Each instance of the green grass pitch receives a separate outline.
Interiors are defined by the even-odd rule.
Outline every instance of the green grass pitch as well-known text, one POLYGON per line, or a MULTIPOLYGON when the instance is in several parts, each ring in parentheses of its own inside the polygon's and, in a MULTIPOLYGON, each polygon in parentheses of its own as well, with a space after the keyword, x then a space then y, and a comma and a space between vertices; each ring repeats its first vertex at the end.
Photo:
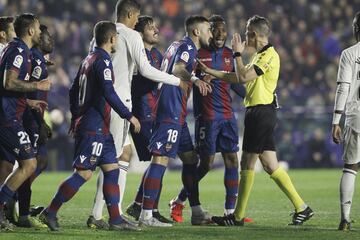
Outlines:
MULTIPOLYGON (((174 240, 183 239, 201 240, 218 239, 314 239, 360 239, 360 223, 353 223, 353 232, 341 232, 336 230, 339 219, 339 180, 341 176, 341 169, 336 170, 291 170, 290 175, 299 192, 316 213, 313 218, 300 227, 292 227, 287 225, 291 218, 289 214, 294 210, 289 201, 267 174, 263 173, 256 174, 254 186, 247 211, 247 215, 255 220, 255 223, 248 224, 244 227, 234 228, 211 226, 193 227, 190 223, 190 211, 188 206, 184 211, 186 222, 167 229, 151 228, 144 229, 140 232, 122 232, 90 230, 86 226, 86 221, 91 209, 95 188, 96 177, 82 187, 76 196, 62 207, 59 213, 59 222, 62 230, 58 232, 50 232, 46 230, 33 230, 18 228, 13 232, 0 232, 0 240, 11 239, 84 239, 88 240, 95 239, 139 239, 143 240, 150 239, 174 240)), ((222 170, 216 170, 208 174, 200 185, 200 195, 203 207, 212 213, 218 215, 223 213, 224 192, 222 170)), ((33 187, 33 198, 32 203, 39 205, 47 205, 54 194, 58 186, 70 173, 45 173, 36 180, 33 187)), ((167 172, 164 178, 160 207, 161 213, 168 216, 168 201, 175 196, 180 188, 181 177, 179 172, 167 172)), ((141 176, 137 174, 128 174, 126 194, 123 205, 124 210, 134 197, 141 176)), ((359 193, 355 192, 352 214, 354 219, 359 218, 360 214, 359 193)))

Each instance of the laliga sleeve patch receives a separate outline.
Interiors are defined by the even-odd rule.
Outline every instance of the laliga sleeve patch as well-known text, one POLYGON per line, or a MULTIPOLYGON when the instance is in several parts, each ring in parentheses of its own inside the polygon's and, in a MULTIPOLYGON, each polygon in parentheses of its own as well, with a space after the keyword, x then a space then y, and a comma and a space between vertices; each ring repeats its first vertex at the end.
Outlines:
POLYGON ((16 68, 20 68, 23 62, 23 57, 21 55, 17 55, 14 60, 13 64, 16 68))
POLYGON ((33 71, 32 73, 32 77, 38 79, 40 79, 42 72, 42 70, 40 66, 36 66, 33 71))
POLYGON ((112 81, 112 73, 110 69, 109 68, 105 68, 107 69, 104 69, 104 78, 105 80, 109 80, 112 81))
POLYGON ((189 57, 190 57, 188 52, 184 51, 181 55, 181 57, 180 57, 183 61, 187 63, 189 61, 189 57))

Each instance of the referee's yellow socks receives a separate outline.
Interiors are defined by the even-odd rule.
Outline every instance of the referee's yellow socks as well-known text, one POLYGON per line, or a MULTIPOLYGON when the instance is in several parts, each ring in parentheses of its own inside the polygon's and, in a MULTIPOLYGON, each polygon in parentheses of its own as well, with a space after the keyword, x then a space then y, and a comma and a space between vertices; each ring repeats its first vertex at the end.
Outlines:
POLYGON ((281 189, 287 196, 295 207, 296 212, 300 212, 304 210, 306 207, 306 205, 295 189, 289 176, 285 170, 280 167, 272 173, 270 177, 272 178, 281 189))
POLYGON ((240 181, 238 189, 238 197, 235 210, 234 213, 235 219, 240 220, 244 218, 245 216, 245 211, 252 187, 254 182, 255 172, 252 170, 244 170, 240 171, 240 181))

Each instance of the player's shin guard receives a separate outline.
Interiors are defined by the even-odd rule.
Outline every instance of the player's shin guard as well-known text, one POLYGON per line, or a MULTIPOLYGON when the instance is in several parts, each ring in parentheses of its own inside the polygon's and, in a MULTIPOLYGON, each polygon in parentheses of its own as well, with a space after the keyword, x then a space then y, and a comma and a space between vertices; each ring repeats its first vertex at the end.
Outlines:
POLYGON ((197 164, 183 164, 182 177, 183 186, 188 194, 189 202, 191 207, 200 205, 199 196, 199 192, 198 183, 199 181, 197 177, 197 164))
POLYGON ((104 172, 104 176, 103 191, 105 200, 109 214, 110 218, 109 223, 114 224, 118 224, 122 222, 123 220, 120 215, 119 205, 120 199, 120 191, 118 183, 119 175, 119 169, 115 169, 107 172, 104 172))
POLYGON ((97 187, 95 196, 94 203, 92 211, 92 216, 96 219, 94 220, 98 220, 102 219, 103 209, 105 202, 103 192, 104 175, 102 170, 100 168, 99 174, 97 180, 97 187))
POLYGON ((237 167, 233 167, 231 168, 225 168, 224 179, 224 183, 226 192, 226 196, 225 205, 226 214, 230 214, 233 213, 233 209, 235 209, 235 206, 238 192, 239 174, 238 169, 237 167))
POLYGON ((19 216, 27 216, 29 215, 31 196, 32 192, 31 189, 31 180, 29 177, 19 188, 17 191, 18 193, 19 211, 19 216))
POLYGON ((292 203, 294 205, 295 209, 296 212, 300 212, 306 209, 307 206, 297 192, 289 176, 285 170, 280 167, 272 173, 270 177, 273 179, 280 188, 286 195, 292 203))
POLYGON ((234 214, 236 220, 242 220, 245 216, 245 212, 250 194, 254 181, 255 174, 253 170, 242 170, 240 173, 240 181, 238 189, 238 198, 235 209, 234 214))
POLYGON ((4 207, 5 203, 6 203, 14 196, 15 192, 10 189, 7 185, 3 185, 1 186, 0 195, 0 209, 2 209, 4 207))
POLYGON ((67 179, 61 184, 57 192, 49 205, 46 210, 49 216, 51 217, 55 217, 62 204, 68 201, 77 193, 79 189, 86 181, 82 176, 75 172, 67 179))
POLYGON ((151 167, 149 166, 144 173, 142 177, 141 182, 138 189, 135 199, 136 204, 137 203, 140 203, 141 205, 143 198, 142 200, 143 196, 144 180, 149 168, 151 167))
POLYGON ((343 174, 340 183, 340 194, 341 214, 341 220, 346 220, 347 222, 351 222, 350 217, 350 212, 352 204, 352 200, 355 186, 355 179, 356 181, 357 172, 351 169, 345 168, 343 170, 343 174))
POLYGON ((162 165, 152 163, 149 167, 149 168, 144 180, 143 201, 143 207, 141 207, 145 210, 153 210, 156 201, 160 192, 162 180, 166 169, 166 167, 162 165))

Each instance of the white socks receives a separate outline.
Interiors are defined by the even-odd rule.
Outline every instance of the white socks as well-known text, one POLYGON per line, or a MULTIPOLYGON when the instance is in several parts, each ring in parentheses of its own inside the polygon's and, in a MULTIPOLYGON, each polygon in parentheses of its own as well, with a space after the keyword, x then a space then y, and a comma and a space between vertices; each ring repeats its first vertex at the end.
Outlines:
POLYGON ((234 213, 235 209, 225 209, 224 211, 225 215, 229 215, 234 213))
POLYGON ((95 197, 94 202, 92 213, 93 217, 97 220, 98 220, 102 219, 103 209, 105 202, 103 194, 103 189, 104 175, 101 169, 100 168, 99 174, 97 180, 97 188, 95 197))
POLYGON ((356 171, 346 168, 343 169, 343 174, 340 183, 340 193, 341 213, 341 217, 342 221, 344 219, 350 222, 350 213, 352 202, 353 195, 355 187, 355 181, 357 173, 356 171))
POLYGON ((191 209, 192 211, 192 215, 200 215, 204 212, 201 206, 202 205, 198 205, 196 206, 192 206, 191 209))
POLYGON ((124 196, 125 189, 126 183, 127 174, 129 166, 129 162, 123 161, 118 161, 120 173, 119 172, 119 177, 118 182, 120 189, 120 200, 119 204, 120 214, 122 214, 122 203, 124 196))
POLYGON ((152 218, 153 216, 152 212, 154 211, 150 209, 151 210, 147 210, 143 209, 141 210, 140 219, 143 220, 148 220, 152 218))

